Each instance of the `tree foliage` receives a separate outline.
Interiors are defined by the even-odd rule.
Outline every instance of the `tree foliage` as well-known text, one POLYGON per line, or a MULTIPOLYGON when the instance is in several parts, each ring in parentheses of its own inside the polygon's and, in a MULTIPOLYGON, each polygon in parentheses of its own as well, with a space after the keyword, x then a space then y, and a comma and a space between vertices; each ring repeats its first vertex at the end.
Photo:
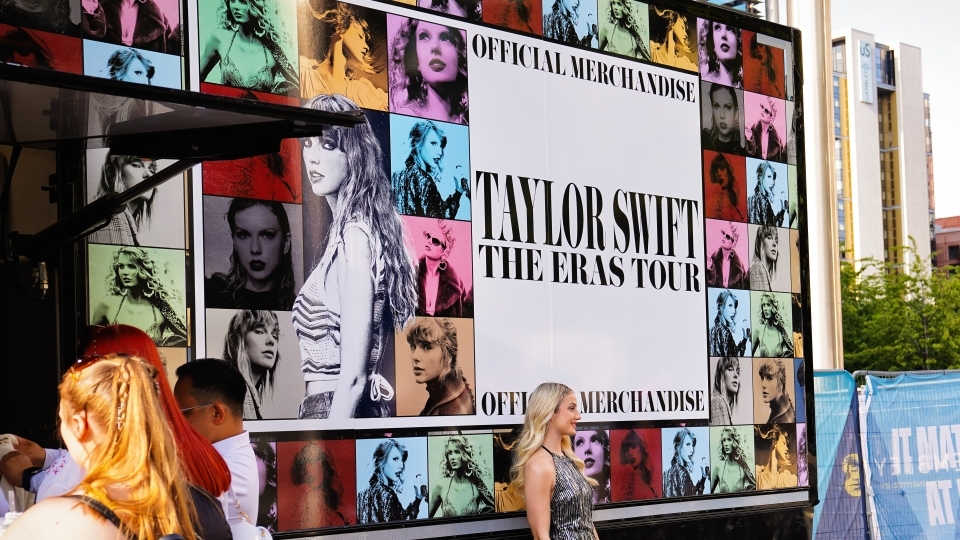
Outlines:
POLYGON ((841 270, 844 363, 846 370, 873 370, 892 371, 960 368, 960 273, 953 269, 931 269, 931 258, 918 258, 914 245, 902 248, 909 264, 895 265, 871 259, 859 260, 859 268, 849 263, 843 263, 841 270))

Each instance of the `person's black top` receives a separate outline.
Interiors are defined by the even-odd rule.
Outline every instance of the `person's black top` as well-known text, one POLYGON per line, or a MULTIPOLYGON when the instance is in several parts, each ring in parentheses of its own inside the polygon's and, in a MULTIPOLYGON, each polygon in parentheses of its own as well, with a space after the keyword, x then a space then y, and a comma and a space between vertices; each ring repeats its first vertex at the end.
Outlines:
POLYGON ((711 150, 722 153, 738 155, 743 155, 745 150, 740 141, 739 132, 735 133, 731 140, 726 142, 722 141, 718 138, 713 136, 710 129, 703 129, 701 133, 702 139, 702 147, 706 150, 711 150))
POLYGON ((206 307, 222 309, 249 309, 283 311, 291 311, 294 298, 285 299, 278 290, 274 290, 259 292, 250 290, 242 287, 233 293, 229 291, 226 280, 222 274, 216 274, 204 280, 206 307))
MULTIPOLYGON (((198 515, 199 527, 198 534, 205 540, 232 540, 231 532, 223 513, 220 503, 209 493, 198 487, 190 485, 191 495, 198 515)), ((133 537, 116 514, 98 500, 82 495, 69 495, 65 497, 78 500, 118 528, 123 536, 128 539, 133 540, 133 537)))

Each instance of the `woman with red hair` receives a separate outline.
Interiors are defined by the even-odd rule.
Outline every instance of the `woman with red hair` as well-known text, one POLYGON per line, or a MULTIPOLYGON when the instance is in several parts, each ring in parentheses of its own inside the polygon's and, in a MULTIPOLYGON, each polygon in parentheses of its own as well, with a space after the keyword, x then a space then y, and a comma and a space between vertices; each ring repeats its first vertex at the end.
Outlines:
MULTIPOLYGON (((166 377, 157 377, 161 406, 174 435, 187 481, 217 496, 228 490, 230 485, 230 473, 226 463, 210 443, 191 427, 180 410, 166 377)), ((125 324, 117 324, 92 328, 83 352, 83 356, 99 356, 109 354, 119 354, 136 355, 147 360, 162 373, 166 373, 166 368, 154 343, 150 336, 140 329, 125 324)))
MULTIPOLYGON (((156 379, 161 407, 173 433, 185 477, 188 482, 218 497, 230 488, 231 478, 227 464, 211 444, 190 426, 180 410, 166 377, 161 376, 156 379)), ((137 356, 146 360, 163 374, 165 366, 151 337, 143 331, 131 326, 119 324, 92 327, 83 350, 83 357, 104 356, 114 354, 137 356)), ((24 489, 36 488, 37 501, 68 492, 79 482, 83 474, 65 452, 45 451, 34 443, 21 438, 19 450, 29 456, 35 466, 45 465, 44 470, 33 479, 24 489), (62 461, 61 466, 54 466, 58 461, 62 461)))

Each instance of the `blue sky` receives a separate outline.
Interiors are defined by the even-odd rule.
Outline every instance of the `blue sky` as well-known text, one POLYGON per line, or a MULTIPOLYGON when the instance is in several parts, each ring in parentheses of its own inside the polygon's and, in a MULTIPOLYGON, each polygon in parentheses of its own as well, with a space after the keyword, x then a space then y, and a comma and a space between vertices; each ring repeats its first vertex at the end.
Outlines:
POLYGON ((960 101, 956 96, 960 81, 960 70, 956 69, 957 57, 960 52, 960 30, 957 23, 960 18, 960 6, 953 0, 914 0, 907 2, 900 0, 831 0, 832 26, 835 32, 850 27, 873 34, 878 42, 886 44, 901 42, 922 48, 924 91, 931 95, 931 118, 936 208, 936 217, 960 215, 960 140, 960 101))

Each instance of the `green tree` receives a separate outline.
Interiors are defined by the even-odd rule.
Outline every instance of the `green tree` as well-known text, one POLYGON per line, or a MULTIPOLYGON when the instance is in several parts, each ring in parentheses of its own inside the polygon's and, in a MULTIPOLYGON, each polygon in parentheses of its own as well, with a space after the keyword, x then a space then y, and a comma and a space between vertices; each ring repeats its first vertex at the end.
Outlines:
POLYGON ((931 269, 931 258, 919 258, 913 242, 910 246, 901 248, 910 264, 899 265, 868 259, 859 261, 859 268, 845 262, 841 269, 844 363, 847 370, 919 370, 960 368, 960 275, 956 271, 931 269))

